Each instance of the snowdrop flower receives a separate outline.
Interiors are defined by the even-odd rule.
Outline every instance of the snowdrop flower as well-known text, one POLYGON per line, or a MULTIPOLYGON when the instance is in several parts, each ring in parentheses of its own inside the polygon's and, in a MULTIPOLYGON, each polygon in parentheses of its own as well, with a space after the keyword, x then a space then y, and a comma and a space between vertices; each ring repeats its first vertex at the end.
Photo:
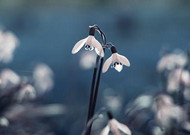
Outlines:
POLYGON ((111 50, 112 54, 105 62, 103 66, 103 68, 102 72, 105 73, 108 69, 111 64, 112 64, 113 69, 114 68, 119 72, 121 72, 122 68, 123 70, 123 65, 128 66, 129 68, 130 64, 129 60, 125 57, 121 55, 118 54, 115 47, 113 46, 112 45, 111 50))
POLYGON ((165 69, 170 70, 171 70, 177 67, 183 67, 187 64, 188 60, 188 59, 187 55, 181 52, 179 53, 174 53, 168 54, 162 57, 159 61, 157 65, 157 70, 160 72, 164 71, 165 69))
POLYGON ((72 54, 74 54, 78 52, 84 45, 85 49, 86 50, 87 50, 91 51, 95 49, 95 51, 99 56, 104 57, 104 52, 101 44, 96 40, 94 36, 95 32, 95 28, 93 27, 91 27, 89 32, 89 36, 88 37, 81 40, 76 43, 72 50, 72 54))
POLYGON ((129 128, 125 125, 119 122, 115 119, 113 117, 111 113, 110 112, 106 113, 108 114, 109 121, 107 125, 102 131, 100 135, 109 135, 110 130, 114 135, 121 135, 121 131, 122 132, 127 135, 131 135, 132 134, 129 128))
POLYGON ((0 76, 0 80, 1 80, 0 86, 2 89, 9 88, 13 87, 14 86, 19 84, 20 82, 20 78, 16 73, 9 69, 5 69, 1 72, 0 76))
POLYGON ((39 93, 44 93, 44 92, 49 90, 52 89, 53 85, 54 85, 53 78, 53 74, 52 70, 46 65, 44 64, 41 64, 37 65, 34 71, 33 75, 35 86, 39 91, 39 93))
POLYGON ((36 92, 33 86, 29 84, 27 84, 24 86, 23 87, 20 91, 18 95, 18 100, 21 101, 26 100, 24 99, 29 100, 34 99, 36 96, 36 92))
POLYGON ((9 32, 6 32, 0 31, 0 61, 6 63, 10 62, 11 61, 13 57, 13 53, 15 49, 18 45, 19 42, 17 38, 13 33, 8 31, 9 32))

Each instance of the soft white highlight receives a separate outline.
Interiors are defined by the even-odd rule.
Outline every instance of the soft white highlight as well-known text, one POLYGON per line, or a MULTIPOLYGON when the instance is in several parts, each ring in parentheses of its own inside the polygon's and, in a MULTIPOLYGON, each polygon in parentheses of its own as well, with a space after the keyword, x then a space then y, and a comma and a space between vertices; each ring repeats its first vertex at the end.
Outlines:
POLYGON ((40 64, 35 67, 33 75, 35 86, 37 89, 38 91, 39 89, 39 93, 44 93, 44 92, 49 90, 53 88, 54 83, 53 78, 53 73, 51 69, 47 65, 40 63, 42 64, 40 64))
POLYGON ((1 84, 0 82, 0 87, 4 89, 14 87, 14 86, 19 84, 20 82, 20 77, 13 71, 9 69, 5 69, 1 72, 0 76, 1 84))
POLYGON ((4 32, 5 31, 0 30, 0 60, 1 62, 6 63, 10 62, 13 58, 13 54, 16 47, 18 46, 19 42, 17 38, 12 32, 8 31, 4 32))
POLYGON ((80 67, 84 69, 88 69, 92 68, 95 64, 96 60, 96 55, 94 53, 86 52, 82 54, 80 60, 79 65, 80 63, 80 67))

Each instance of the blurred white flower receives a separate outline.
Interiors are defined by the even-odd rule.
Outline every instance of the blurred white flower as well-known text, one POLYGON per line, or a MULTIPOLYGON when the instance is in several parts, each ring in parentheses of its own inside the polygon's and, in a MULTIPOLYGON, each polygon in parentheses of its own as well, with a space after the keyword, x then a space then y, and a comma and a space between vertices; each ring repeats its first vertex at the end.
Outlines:
POLYGON ((117 93, 112 89, 110 88, 106 88, 104 91, 103 95, 104 95, 103 101, 106 106, 113 112, 119 112, 122 106, 122 100, 121 96, 117 95, 119 94, 117 93))
POLYGON ((103 66, 102 71, 104 73, 107 71, 111 64, 112 64, 112 67, 119 72, 121 72, 122 68, 123 70, 123 65, 130 67, 128 66, 130 66, 130 62, 129 61, 125 56, 118 54, 115 47, 113 45, 111 48, 112 54, 105 62, 103 66))
POLYGON ((36 92, 33 86, 29 84, 25 84, 27 85, 23 86, 21 90, 19 91, 18 98, 19 101, 27 100, 31 100, 35 98, 36 98, 36 92))
POLYGON ((161 128, 156 126, 156 127, 153 128, 152 133, 154 135, 164 135, 166 133, 162 130, 161 129, 161 128))
POLYGON ((10 62, 12 60, 14 51, 16 47, 17 47, 19 42, 16 36, 11 32, 10 31, 4 32, 0 30, 0 61, 6 63, 10 62))
POLYGON ((173 105, 174 104, 173 100, 169 95, 161 94, 155 97, 156 104, 159 106, 166 105, 173 105))
POLYGON ((95 47, 95 50, 96 52, 99 56, 104 57, 104 52, 102 46, 98 41, 99 40, 96 40, 94 36, 95 32, 95 28, 93 27, 91 27, 89 32, 89 36, 88 37, 81 40, 76 43, 72 50, 72 54, 74 54, 78 52, 83 46, 85 46, 85 50, 93 51, 95 47))
POLYGON ((121 98, 118 96, 106 96, 105 99, 105 103, 109 108, 111 110, 115 112, 115 111, 119 111, 121 109, 122 103, 121 98))
POLYGON ((84 69, 89 69, 93 67, 95 65, 96 61, 96 55, 94 53, 86 52, 82 54, 80 60, 80 67, 84 69))
POLYGON ((157 69, 160 73, 161 72, 166 69, 169 70, 171 70, 177 67, 183 67, 187 64, 188 60, 187 55, 181 52, 179 53, 174 53, 168 54, 162 57, 159 61, 157 65, 157 69))
POLYGON ((109 135, 109 132, 111 132, 115 135, 121 135, 123 133, 127 135, 131 135, 131 132, 129 128, 125 125, 121 123, 120 123, 115 119, 110 119, 106 127, 101 131, 100 135, 109 135))
POLYGON ((183 123, 182 126, 184 129, 190 132, 190 122, 187 121, 183 123))
POLYGON ((183 109, 181 107, 174 104, 173 103, 170 98, 170 97, 165 95, 161 95, 157 97, 156 102, 156 108, 155 112, 156 114, 155 116, 156 122, 162 129, 166 129, 171 128, 169 127, 173 124, 178 124, 182 122, 186 119, 186 114, 185 114, 183 109), (175 121, 177 123, 172 123, 175 121))
POLYGON ((167 85, 168 83, 167 87, 167 91, 170 92, 179 91, 180 87, 181 83, 182 84, 187 87, 190 86, 190 75, 189 71, 185 70, 181 68, 174 70, 173 71, 169 73, 168 80, 167 85))
POLYGON ((151 108, 153 103, 153 96, 151 95, 142 95, 138 97, 137 97, 134 102, 133 101, 130 105, 129 103, 129 107, 127 107, 126 113, 128 113, 132 114, 137 111, 142 109, 151 108))
POLYGON ((13 71, 9 69, 5 69, 1 72, 0 77, 0 81, 1 79, 0 83, 1 81, 0 86, 2 89, 3 89, 12 87, 19 84, 20 82, 20 77, 13 71))
POLYGON ((8 119, 4 117, 0 117, 0 126, 5 127, 9 126, 9 123, 8 119))
POLYGON ((46 65, 44 64, 40 64, 35 67, 33 75, 35 86, 37 89, 39 93, 44 93, 44 92, 49 90, 52 89, 54 84, 53 79, 53 74, 52 70, 46 65))

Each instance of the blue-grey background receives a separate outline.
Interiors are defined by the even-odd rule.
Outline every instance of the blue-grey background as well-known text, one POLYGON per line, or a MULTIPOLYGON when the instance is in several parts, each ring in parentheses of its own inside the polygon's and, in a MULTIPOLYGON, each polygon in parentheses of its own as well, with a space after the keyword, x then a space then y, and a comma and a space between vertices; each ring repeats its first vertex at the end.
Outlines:
MULTIPOLYGON (((98 24, 102 30, 106 33, 107 39, 117 46, 118 52, 126 56, 131 61, 131 68, 124 67, 123 71, 119 73, 112 69, 107 73, 102 75, 97 109, 104 105, 103 100, 103 90, 107 88, 112 88, 117 95, 121 96, 123 100, 122 105, 122 109, 115 114, 119 120, 124 121, 122 117, 124 114, 127 103, 143 92, 157 88, 159 84, 159 76, 156 70, 156 64, 160 57, 160 53, 164 50, 172 50, 175 48, 186 50, 190 47, 190 0, 99 0, 95 1, 79 0, 0 0, 0 28, 13 31, 18 37, 20 41, 20 45, 16 50, 14 60, 8 65, 3 64, 1 67, 8 67, 12 69, 20 75, 31 75, 34 65, 39 62, 43 62, 50 66, 54 72, 55 88, 47 94, 46 97, 47 102, 54 103, 61 103, 68 106, 69 114, 59 118, 59 122, 58 126, 57 133, 74 134, 81 132, 85 122, 87 111, 91 80, 92 76, 92 69, 86 70, 80 68, 79 63, 79 57, 81 52, 75 55, 71 55, 72 48, 77 41, 88 36, 88 25, 98 24)), ((105 58, 109 57, 110 53, 108 51, 105 58)))

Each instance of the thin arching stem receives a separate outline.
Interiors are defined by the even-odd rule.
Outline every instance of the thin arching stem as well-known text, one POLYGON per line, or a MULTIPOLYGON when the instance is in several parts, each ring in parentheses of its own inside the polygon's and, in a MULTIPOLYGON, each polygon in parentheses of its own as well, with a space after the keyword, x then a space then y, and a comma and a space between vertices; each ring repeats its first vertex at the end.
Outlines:
MULTIPOLYGON (((99 66, 97 70, 97 67, 98 61, 96 61, 96 67, 95 65, 93 76, 91 88, 90 100, 88 113, 87 124, 92 117, 93 117, 95 109, 98 93, 99 86, 100 82, 100 80, 103 64, 104 59, 105 58, 101 57, 99 66), (96 81, 96 73, 98 69, 98 74, 97 79, 96 81)), ((102 44, 105 45, 106 45, 106 37, 103 31, 96 25, 93 25, 95 26, 91 26, 93 27, 100 33, 102 40, 102 44)), ((86 135, 90 135, 91 132, 92 122, 89 126, 88 131, 87 129, 86 135)), ((105 48, 103 48, 104 53, 105 52, 105 48)), ((99 58, 98 54, 97 57, 98 58, 99 58)))
MULTIPOLYGON (((92 104, 92 107, 91 110, 92 108, 91 113, 90 115, 92 116, 89 118, 92 118, 94 114, 97 100, 98 93, 100 81, 101 75, 103 65, 103 61, 104 59, 102 56, 100 63, 99 72, 98 70, 98 75, 96 83, 95 91, 94 92, 94 96, 92 104)), ((87 131, 87 135, 90 135, 91 132, 92 122, 91 125, 90 125, 88 130, 87 131)))

